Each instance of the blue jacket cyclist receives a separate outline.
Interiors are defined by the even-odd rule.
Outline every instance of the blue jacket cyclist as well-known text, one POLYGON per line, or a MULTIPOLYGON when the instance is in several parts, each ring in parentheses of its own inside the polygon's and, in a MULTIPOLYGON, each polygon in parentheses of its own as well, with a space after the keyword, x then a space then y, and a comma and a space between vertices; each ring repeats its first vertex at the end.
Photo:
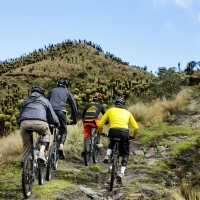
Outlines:
POLYGON ((20 127, 20 132, 23 144, 23 147, 21 159, 21 168, 23 168, 23 164, 26 154, 30 152, 31 146, 30 134, 27 131, 28 128, 33 128, 35 132, 36 132, 40 135, 42 135, 42 139, 39 153, 38 154, 38 161, 46 163, 46 159, 44 153, 45 148, 47 149, 49 145, 50 140, 50 136, 51 134, 49 128, 49 124, 53 124, 54 126, 59 127, 60 125, 59 120, 52 107, 50 102, 41 95, 44 95, 44 90, 42 87, 38 86, 32 86, 30 96, 23 102, 21 107, 20 108, 20 114, 18 119, 18 123, 20 127))

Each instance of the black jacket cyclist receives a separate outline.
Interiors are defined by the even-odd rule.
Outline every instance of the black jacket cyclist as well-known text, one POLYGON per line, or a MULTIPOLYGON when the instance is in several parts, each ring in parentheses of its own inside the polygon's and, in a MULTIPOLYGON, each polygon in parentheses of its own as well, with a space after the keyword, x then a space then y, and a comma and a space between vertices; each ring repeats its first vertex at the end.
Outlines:
POLYGON ((67 125, 66 112, 66 104, 69 104, 71 111, 71 113, 73 120, 72 124, 76 124, 78 120, 78 113, 76 104, 72 94, 67 88, 68 86, 68 82, 64 79, 62 78, 57 81, 57 87, 49 91, 46 97, 50 102, 51 103, 54 110, 59 119, 60 123, 59 134, 60 132, 61 136, 59 152, 62 158, 64 158, 63 147, 64 144, 66 140, 67 135, 67 131, 66 127, 67 125))

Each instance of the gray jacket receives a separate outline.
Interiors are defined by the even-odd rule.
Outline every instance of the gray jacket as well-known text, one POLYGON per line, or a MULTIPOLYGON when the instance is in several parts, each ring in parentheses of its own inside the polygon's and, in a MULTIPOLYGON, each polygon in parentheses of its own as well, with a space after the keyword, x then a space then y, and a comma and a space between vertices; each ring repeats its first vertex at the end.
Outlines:
POLYGON ((52 124, 58 127, 60 126, 59 120, 52 107, 51 103, 46 99, 39 93, 38 92, 34 92, 25 100, 20 108, 20 115, 18 119, 18 124, 20 125, 23 120, 39 120, 44 121, 50 124, 52 124))
POLYGON ((57 87, 51 90, 50 90, 46 97, 50 102, 54 110, 57 111, 66 110, 66 104, 68 103, 71 109, 71 113, 73 118, 74 123, 77 123, 78 117, 78 113, 76 104, 73 96, 71 92, 65 88, 61 87, 57 87))

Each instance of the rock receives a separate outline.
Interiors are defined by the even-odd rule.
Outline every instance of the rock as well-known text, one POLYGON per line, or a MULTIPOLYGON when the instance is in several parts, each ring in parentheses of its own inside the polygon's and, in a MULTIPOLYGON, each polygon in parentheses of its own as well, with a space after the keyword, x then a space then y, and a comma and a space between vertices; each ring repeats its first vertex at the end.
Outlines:
POLYGON ((156 151, 155 150, 153 147, 149 149, 145 155, 145 157, 150 157, 154 155, 156 151))
POLYGON ((144 151, 142 150, 134 150, 134 154, 136 155, 140 155, 144 156, 144 151))

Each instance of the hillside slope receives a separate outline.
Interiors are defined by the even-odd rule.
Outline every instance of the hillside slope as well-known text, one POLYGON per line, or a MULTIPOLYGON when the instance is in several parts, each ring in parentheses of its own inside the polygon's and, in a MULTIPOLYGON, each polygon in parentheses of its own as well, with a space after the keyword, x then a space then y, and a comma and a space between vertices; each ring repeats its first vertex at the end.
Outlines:
POLYGON ((104 95, 103 102, 105 106, 110 104, 116 95, 121 95, 125 97, 125 99, 129 99, 133 96, 133 92, 139 92, 138 94, 144 93, 148 84, 155 76, 143 69, 129 66, 127 63, 109 53, 104 54, 102 50, 97 46, 92 45, 91 43, 64 42, 56 45, 50 45, 44 49, 40 49, 22 57, 17 59, 11 59, 12 63, 7 61, 0 64, 0 105, 0 124, 5 132, 16 129, 16 119, 19 114, 19 108, 23 100, 28 97, 30 87, 33 85, 41 85, 46 91, 46 92, 56 86, 56 81, 61 77, 66 78, 69 82, 69 89, 74 95, 74 97, 79 108, 79 116, 81 115, 83 106, 89 101, 93 92, 98 91, 104 95))

